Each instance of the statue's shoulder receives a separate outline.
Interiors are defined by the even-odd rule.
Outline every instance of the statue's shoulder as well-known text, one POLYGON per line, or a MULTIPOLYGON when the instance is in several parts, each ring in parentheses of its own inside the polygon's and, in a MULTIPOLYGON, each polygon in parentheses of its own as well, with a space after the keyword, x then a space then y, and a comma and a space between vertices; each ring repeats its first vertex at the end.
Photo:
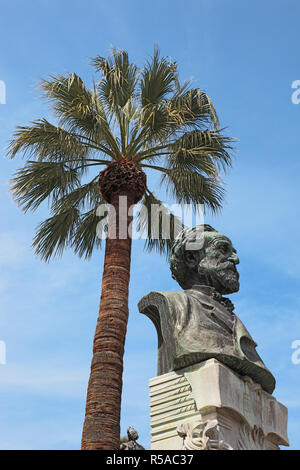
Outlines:
POLYGON ((155 310, 159 313, 166 310, 173 309, 175 305, 182 304, 186 304, 188 300, 187 294, 183 291, 175 291, 171 292, 163 291, 152 291, 143 297, 138 304, 139 312, 147 314, 155 310))
POLYGON ((140 313, 144 314, 152 321, 156 328, 159 339, 162 338, 162 330, 170 333, 173 329, 174 320, 177 316, 178 309, 184 312, 188 309, 188 299, 187 294, 183 291, 166 292, 152 291, 141 299, 138 305, 140 313))
POLYGON ((176 356, 176 347, 174 335, 174 326, 176 322, 177 313, 177 309, 181 306, 185 312, 187 309, 188 299, 186 293, 182 291, 166 292, 152 291, 142 298, 138 304, 138 306, 140 313, 145 314, 153 323, 156 329, 158 337, 158 375, 164 374, 173 370, 173 361, 176 356))

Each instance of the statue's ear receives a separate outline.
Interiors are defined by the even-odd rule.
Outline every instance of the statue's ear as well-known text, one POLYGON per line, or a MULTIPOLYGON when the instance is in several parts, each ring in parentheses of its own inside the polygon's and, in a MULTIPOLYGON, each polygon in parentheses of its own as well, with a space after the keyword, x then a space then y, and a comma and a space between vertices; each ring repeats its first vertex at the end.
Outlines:
POLYGON ((199 254, 197 250, 193 251, 185 251, 184 257, 185 261, 185 264, 191 268, 193 268, 198 265, 199 259, 199 254))

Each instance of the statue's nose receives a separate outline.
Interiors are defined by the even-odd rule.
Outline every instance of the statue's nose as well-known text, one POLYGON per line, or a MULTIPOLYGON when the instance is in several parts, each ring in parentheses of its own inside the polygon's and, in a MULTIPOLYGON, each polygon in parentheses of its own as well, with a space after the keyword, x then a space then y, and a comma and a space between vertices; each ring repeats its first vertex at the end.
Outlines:
POLYGON ((237 257, 236 253, 232 253, 230 257, 229 256, 229 260, 235 264, 235 265, 239 264, 240 261, 239 260, 238 255, 237 257))

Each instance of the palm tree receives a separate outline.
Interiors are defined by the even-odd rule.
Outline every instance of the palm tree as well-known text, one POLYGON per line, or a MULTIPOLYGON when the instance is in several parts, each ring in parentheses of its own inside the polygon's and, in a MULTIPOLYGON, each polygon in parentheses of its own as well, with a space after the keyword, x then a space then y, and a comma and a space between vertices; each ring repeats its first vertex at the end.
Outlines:
MULTIPOLYGON (((166 209, 146 184, 146 172, 155 170, 161 173, 163 185, 178 203, 202 204, 213 211, 220 210, 224 192, 219 175, 221 170, 231 165, 231 144, 233 140, 222 133, 213 105, 206 93, 190 87, 190 82, 180 84, 176 63, 160 55, 158 48, 141 70, 129 60, 127 52, 113 49, 108 59, 98 56, 91 61, 101 79, 90 90, 76 73, 53 76, 41 82, 41 88, 51 103, 57 118, 56 125, 43 118, 33 122, 28 127, 17 127, 9 146, 9 155, 13 158, 19 151, 29 158, 25 165, 16 172, 12 181, 12 193, 24 211, 34 210, 46 199, 50 204, 50 217, 39 225, 33 243, 36 252, 45 262, 55 255, 61 255, 66 247, 70 247, 81 257, 89 258, 95 248, 101 246, 101 239, 95 234, 99 221, 96 209, 109 202, 118 212, 120 195, 127 197, 129 206, 140 201, 148 208, 155 203, 166 209), (106 167, 99 174, 97 169, 102 166, 106 167)), ((130 272, 131 236, 119 237, 121 221, 128 228, 133 216, 123 214, 123 219, 115 222, 117 238, 110 235, 111 222, 106 236, 105 257, 100 308, 93 345, 93 356, 87 394, 86 412, 82 440, 82 449, 118 449, 120 441, 120 414, 124 347, 128 317, 128 289, 130 272)), ((146 248, 168 251, 171 242, 161 230, 157 240, 150 237, 146 241, 146 248)), ((175 216, 170 216, 173 226, 179 223, 175 216)), ((100 227, 105 230, 104 215, 100 220, 100 227)), ((140 215, 140 225, 145 227, 145 217, 140 215)))

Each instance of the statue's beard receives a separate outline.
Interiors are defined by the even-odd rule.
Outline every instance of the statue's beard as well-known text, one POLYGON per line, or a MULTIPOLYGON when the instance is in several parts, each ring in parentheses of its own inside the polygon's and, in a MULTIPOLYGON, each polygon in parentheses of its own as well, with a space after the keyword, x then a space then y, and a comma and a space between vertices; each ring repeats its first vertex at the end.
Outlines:
POLYGON ((207 284, 215 288, 219 293, 224 294, 228 294, 236 292, 239 290, 239 274, 236 269, 234 263, 223 263, 210 268, 206 268, 204 271, 207 284))
POLYGON ((232 269, 223 269, 219 271, 218 271, 217 275, 219 282, 223 288, 221 293, 226 294, 228 294, 239 291, 239 275, 237 271, 232 269))

